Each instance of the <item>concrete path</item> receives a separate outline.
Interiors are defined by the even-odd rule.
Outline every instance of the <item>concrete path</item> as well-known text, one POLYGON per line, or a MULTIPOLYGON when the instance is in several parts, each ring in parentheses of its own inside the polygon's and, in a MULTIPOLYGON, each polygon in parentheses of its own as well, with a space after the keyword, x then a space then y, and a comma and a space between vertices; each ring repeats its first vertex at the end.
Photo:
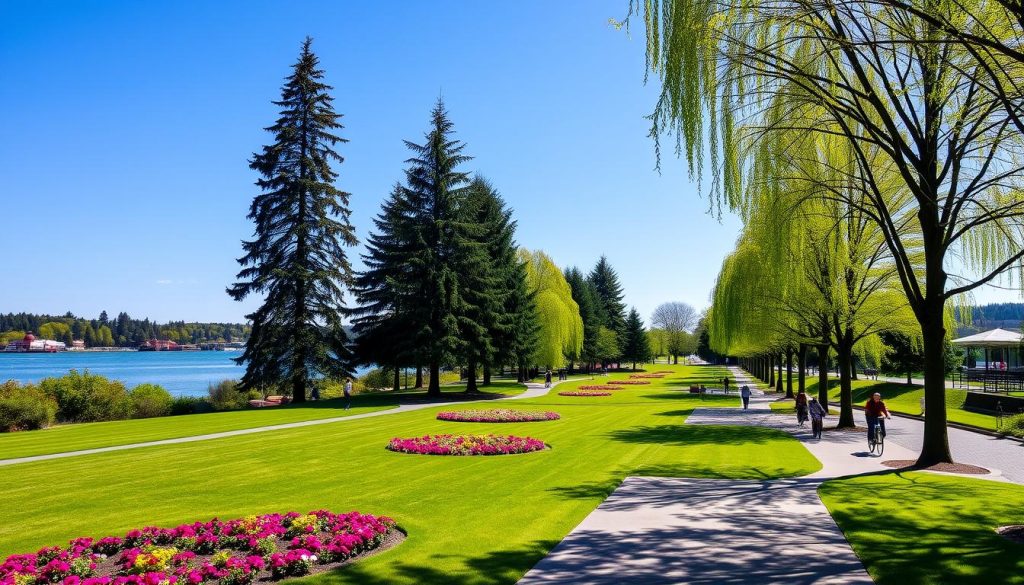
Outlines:
MULTIPOLYGON (((80 450, 8 459, 0 459, 0 466, 71 457, 163 445, 186 443, 281 430, 336 423, 401 413, 446 405, 502 401, 533 398, 547 394, 551 388, 545 388, 543 383, 527 383, 527 390, 518 395, 503 398, 458 402, 443 401, 414 404, 402 404, 395 408, 348 416, 327 418, 263 426, 206 434, 80 450)), ((552 389, 560 382, 552 381, 552 389)), ((570 382, 580 378, 574 378, 570 382)))
MULTIPOLYGON (((822 470, 808 477, 767 481, 723 480, 630 477, 520 581, 520 585, 557 583, 594 584, 614 583, 843 584, 872 583, 870 578, 816 493, 824 478, 882 469, 878 458, 851 457, 849 449, 866 442, 862 433, 830 433, 821 441, 811 441, 809 431, 795 429, 793 418, 770 413, 767 397, 738 369, 732 370, 738 386, 749 385, 755 390, 750 409, 728 408, 697 408, 685 424, 712 425, 757 425, 793 431, 823 464, 822 470)), ((892 458, 904 458, 898 446, 892 458)))

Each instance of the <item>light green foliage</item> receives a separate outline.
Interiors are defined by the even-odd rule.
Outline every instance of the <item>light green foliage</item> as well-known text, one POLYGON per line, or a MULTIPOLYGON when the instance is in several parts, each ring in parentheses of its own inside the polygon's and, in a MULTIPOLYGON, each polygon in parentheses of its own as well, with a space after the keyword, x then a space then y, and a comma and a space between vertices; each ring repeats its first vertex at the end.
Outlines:
POLYGON ((118 420, 129 418, 133 409, 131 400, 123 383, 119 381, 111 380, 99 375, 71 370, 67 375, 43 379, 38 385, 41 391, 53 399, 57 405, 56 419, 61 422, 89 422, 118 420))
POLYGON ((132 403, 132 418, 146 418, 166 416, 170 414, 173 399, 169 392, 159 385, 153 384, 139 384, 128 393, 132 403))
POLYGON ((620 355, 620 347, 617 333, 606 327, 601 326, 598 331, 595 348, 596 354, 595 356, 599 361, 606 362, 613 360, 620 355))
POLYGON ((526 264, 527 283, 533 296, 539 330, 533 360, 536 364, 547 367, 558 368, 565 364, 566 355, 579 355, 583 341, 583 325, 578 306, 572 297, 572 291, 562 272, 544 252, 521 249, 519 253, 520 260, 526 264))

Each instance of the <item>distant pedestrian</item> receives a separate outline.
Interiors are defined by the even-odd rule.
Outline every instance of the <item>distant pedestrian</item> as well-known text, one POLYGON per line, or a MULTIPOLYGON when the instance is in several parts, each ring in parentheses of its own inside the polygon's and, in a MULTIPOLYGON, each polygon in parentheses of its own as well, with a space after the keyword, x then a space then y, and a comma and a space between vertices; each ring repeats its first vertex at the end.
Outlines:
POLYGON ((742 401, 743 405, 743 409, 748 409, 751 392, 749 386, 743 385, 740 390, 740 394, 742 401))
POLYGON ((808 420, 808 398, 804 391, 800 391, 797 395, 795 401, 795 405, 798 422, 801 426, 808 420))
POLYGON ((823 427, 823 419, 826 415, 826 412, 823 406, 818 402, 816 398, 811 398, 810 402, 808 407, 812 424, 812 436, 816 439, 821 439, 823 427))
POLYGON ((730 381, 728 376, 727 376, 723 378, 723 381, 724 393, 728 394, 730 381))
POLYGON ((351 405, 352 385, 351 379, 346 378, 344 383, 343 390, 344 397, 346 401, 344 408, 345 410, 349 409, 351 405))
POLYGON ((311 391, 311 400, 316 401, 320 401, 320 392, 318 384, 313 384, 311 391))
POLYGON ((551 387, 552 379, 551 371, 547 370, 545 374, 545 388, 549 388, 551 387))

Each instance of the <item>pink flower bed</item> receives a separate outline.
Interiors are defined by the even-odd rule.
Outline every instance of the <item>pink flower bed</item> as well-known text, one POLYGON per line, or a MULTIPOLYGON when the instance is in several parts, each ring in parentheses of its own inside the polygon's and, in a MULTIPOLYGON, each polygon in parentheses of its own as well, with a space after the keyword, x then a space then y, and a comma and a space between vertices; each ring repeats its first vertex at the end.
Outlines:
POLYGON ((122 537, 109 536, 97 539, 83 537, 72 540, 67 547, 46 547, 34 553, 11 555, 0 566, 0 585, 39 585, 43 584, 86 585, 197 585, 205 583, 224 585, 248 585, 254 582, 304 575, 318 569, 328 569, 358 555, 379 548, 392 534, 396 524, 389 518, 357 513, 337 514, 320 510, 303 515, 297 513, 257 515, 226 521, 216 519, 169 528, 147 527, 130 531, 122 537))
POLYGON ((610 392, 586 391, 566 391, 564 392, 559 392, 558 395, 563 396, 594 396, 592 397, 601 396, 610 396, 613 394, 610 392))
POLYGON ((665 375, 672 374, 676 373, 673 371, 656 371, 655 374, 663 374, 665 375))
POLYGON ((581 385, 576 389, 583 391, 599 391, 618 390, 622 388, 616 386, 604 385, 581 385))
POLYGON ((650 382, 645 380, 614 380, 607 383, 614 385, 643 385, 650 384, 650 382))
POLYGON ((458 435, 443 434, 411 438, 392 438, 386 449, 404 453, 435 455, 502 455, 524 453, 543 450, 547 445, 542 441, 528 437, 489 435, 458 435))
POLYGON ((446 411, 438 412, 436 419, 455 422, 481 422, 492 423, 515 422, 527 422, 556 420, 560 419, 560 415, 554 412, 546 411, 523 411, 508 409, 488 409, 483 410, 446 411))
POLYGON ((631 379, 660 379, 666 376, 662 374, 633 374, 628 377, 631 379))

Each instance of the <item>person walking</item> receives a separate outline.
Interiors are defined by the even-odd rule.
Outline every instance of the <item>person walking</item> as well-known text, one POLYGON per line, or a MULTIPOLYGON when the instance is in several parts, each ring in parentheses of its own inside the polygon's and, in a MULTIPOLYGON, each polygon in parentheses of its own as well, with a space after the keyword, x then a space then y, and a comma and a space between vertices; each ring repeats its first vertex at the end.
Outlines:
POLYGON ((816 398, 811 398, 808 408, 812 424, 812 437, 816 439, 821 439, 823 427, 823 419, 826 415, 824 407, 818 402, 816 398))
POLYGON ((344 408, 344 410, 349 410, 351 405, 352 385, 352 379, 346 378, 344 383, 343 390, 344 397, 346 401, 344 408))
POLYGON ((551 371, 547 370, 545 374, 545 388, 550 388, 551 386, 552 378, 551 371))
POLYGON ((743 409, 748 409, 751 391, 748 385, 743 385, 740 390, 741 400, 742 398, 743 409))
POLYGON ((726 394, 728 394, 729 388, 729 377, 727 376, 723 378, 723 382, 724 392, 726 394))
POLYGON ((800 391, 796 397, 795 402, 796 413, 797 413, 798 424, 802 426, 808 419, 808 398, 804 391, 800 391))

